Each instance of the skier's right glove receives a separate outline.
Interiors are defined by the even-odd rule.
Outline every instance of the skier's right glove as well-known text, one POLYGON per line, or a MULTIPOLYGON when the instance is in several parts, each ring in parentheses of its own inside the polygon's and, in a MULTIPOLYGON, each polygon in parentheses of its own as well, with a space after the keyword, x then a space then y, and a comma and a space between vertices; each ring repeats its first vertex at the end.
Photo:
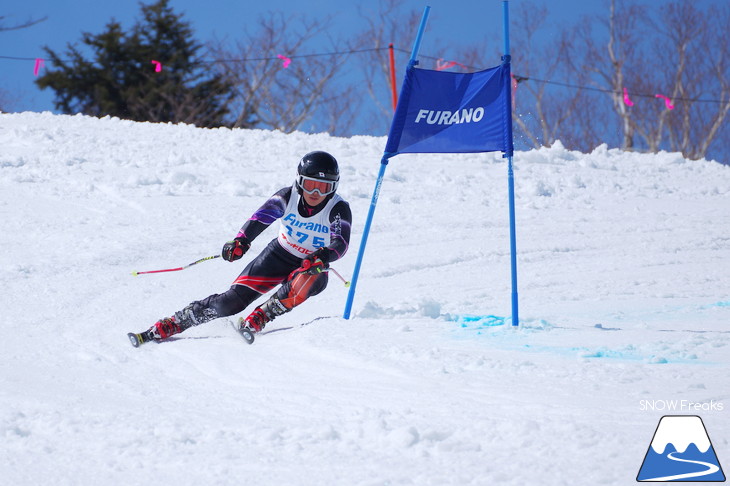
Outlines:
POLYGON ((245 237, 238 237, 230 241, 225 243, 222 249, 222 258, 227 261, 232 262, 239 259, 247 252, 251 245, 245 237))

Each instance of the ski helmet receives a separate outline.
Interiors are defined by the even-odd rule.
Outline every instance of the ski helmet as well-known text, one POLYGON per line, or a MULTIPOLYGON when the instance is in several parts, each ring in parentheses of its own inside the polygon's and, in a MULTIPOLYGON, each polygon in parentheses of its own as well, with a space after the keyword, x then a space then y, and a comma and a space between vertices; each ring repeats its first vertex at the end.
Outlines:
POLYGON ((296 187, 299 193, 305 192, 310 194, 316 192, 324 196, 334 193, 337 189, 339 178, 339 170, 337 160, 329 153, 322 151, 313 151, 303 156, 299 163, 297 171, 296 187))

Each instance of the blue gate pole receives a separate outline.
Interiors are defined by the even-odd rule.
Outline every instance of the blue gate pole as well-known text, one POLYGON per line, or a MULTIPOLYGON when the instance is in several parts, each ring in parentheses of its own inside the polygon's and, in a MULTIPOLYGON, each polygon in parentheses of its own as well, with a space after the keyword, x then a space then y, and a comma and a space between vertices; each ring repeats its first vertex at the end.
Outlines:
POLYGON ((350 286, 345 309, 343 316, 346 320, 350 318, 351 310, 357 285, 360 270, 376 206, 385 172, 388 162, 388 158, 384 155, 381 160, 381 164, 374 191, 371 201, 356 261, 350 286))
MULTIPOLYGON (((344 319, 350 319, 352 306, 356 289, 365 249, 370 230, 375 209, 379 196, 386 168, 390 157, 397 154, 385 153, 381 160, 381 164, 370 206, 365 224, 358 254, 354 269, 345 309, 343 315, 344 319)), ((412 50, 408 66, 409 69, 415 66, 421 42, 430 10, 430 6, 425 6, 423 14, 412 50)), ((399 96, 401 101, 403 96, 399 96)))
POLYGON ((515 204, 514 199, 514 180, 512 162, 512 155, 508 159, 508 175, 509 197, 510 233, 511 270, 512 298, 512 326, 519 326, 518 296, 517 277, 516 246, 515 204))
MULTIPOLYGON (((517 275, 516 244, 515 205, 514 184, 513 157, 513 152, 511 151, 505 155, 508 160, 508 188, 510 228, 511 279, 512 291, 511 297, 512 311, 512 326, 519 326, 518 293, 517 275)), ((511 61, 509 35, 509 9, 508 0, 503 0, 503 7, 504 55, 503 62, 509 64, 511 61)), ((507 120, 508 136, 512 142, 511 85, 508 88, 508 107, 510 115, 507 120)), ((507 80, 511 84, 511 78, 507 80)))

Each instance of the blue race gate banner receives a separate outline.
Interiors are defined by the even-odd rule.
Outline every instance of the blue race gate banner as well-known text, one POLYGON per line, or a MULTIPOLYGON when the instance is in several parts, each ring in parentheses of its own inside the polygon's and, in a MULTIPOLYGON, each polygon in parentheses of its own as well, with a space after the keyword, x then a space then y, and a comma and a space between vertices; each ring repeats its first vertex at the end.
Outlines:
POLYGON ((463 153, 500 151, 511 154, 513 150, 511 128, 511 113, 510 98, 511 80, 509 62, 497 67, 473 73, 457 73, 411 68, 407 70, 400 97, 391 127, 385 151, 390 156, 400 153, 463 153))
POLYGON ((508 1, 503 0, 504 52, 501 66, 473 73, 461 73, 416 69, 417 57, 430 8, 426 5, 415 40, 386 145, 364 228, 343 317, 349 320, 365 249, 386 168, 391 157, 401 153, 468 153, 501 151, 508 162, 507 168, 510 223, 510 255, 512 287, 512 325, 517 326, 519 322, 517 284, 516 239, 514 192, 512 119, 508 8, 508 1))

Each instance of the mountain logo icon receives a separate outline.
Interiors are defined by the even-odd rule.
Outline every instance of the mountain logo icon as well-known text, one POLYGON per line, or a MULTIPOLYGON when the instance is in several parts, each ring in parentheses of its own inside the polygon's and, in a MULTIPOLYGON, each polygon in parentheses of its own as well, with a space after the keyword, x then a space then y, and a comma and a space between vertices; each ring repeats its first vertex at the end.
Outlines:
POLYGON ((699 416, 663 416, 660 420, 641 467, 636 479, 639 482, 667 482, 671 481, 682 482, 688 481, 697 482, 724 482, 726 478, 710 440, 703 422, 699 416))

